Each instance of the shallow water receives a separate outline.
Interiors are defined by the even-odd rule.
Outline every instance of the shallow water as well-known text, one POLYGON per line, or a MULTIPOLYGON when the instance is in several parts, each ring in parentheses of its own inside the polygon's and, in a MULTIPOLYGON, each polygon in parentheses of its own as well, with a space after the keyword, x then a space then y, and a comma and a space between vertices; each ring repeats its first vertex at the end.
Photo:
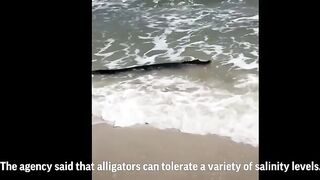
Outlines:
POLYGON ((192 59, 209 59, 213 61, 210 65, 204 66, 190 65, 180 68, 159 69, 150 71, 137 71, 127 72, 111 75, 93 75, 93 114, 100 117, 117 126, 130 126, 135 124, 146 123, 158 128, 175 128, 187 133, 205 134, 210 133, 229 137, 235 141, 250 144, 254 146, 258 146, 258 9, 256 1, 188 0, 190 1, 158 0, 151 1, 143 0, 93 0, 93 28, 92 41, 93 51, 92 69, 115 69, 159 63, 176 62, 192 59))

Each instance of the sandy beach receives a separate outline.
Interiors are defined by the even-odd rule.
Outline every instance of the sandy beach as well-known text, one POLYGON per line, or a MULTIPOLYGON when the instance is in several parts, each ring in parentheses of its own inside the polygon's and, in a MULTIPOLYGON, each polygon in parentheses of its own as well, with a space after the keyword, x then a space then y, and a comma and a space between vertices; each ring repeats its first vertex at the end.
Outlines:
MULTIPOLYGON (((93 162, 97 164, 106 161, 114 163, 132 163, 136 164, 157 163, 169 163, 173 161, 177 163, 202 163, 206 164, 215 163, 233 163, 247 163, 251 162, 258 163, 258 148, 249 145, 232 142, 229 138, 212 135, 199 135, 183 133, 173 129, 162 130, 153 128, 148 125, 144 125, 121 128, 112 126, 105 123, 100 123, 97 119, 93 119, 93 162)), ((198 179, 196 180, 207 179, 232 180, 232 179, 245 180, 258 179, 258 172, 254 171, 242 171, 238 172, 222 171, 149 171, 121 171, 114 173, 107 171, 93 171, 93 180, 111 179, 128 180, 140 179, 143 180, 176 180, 181 179, 185 180, 198 179)))

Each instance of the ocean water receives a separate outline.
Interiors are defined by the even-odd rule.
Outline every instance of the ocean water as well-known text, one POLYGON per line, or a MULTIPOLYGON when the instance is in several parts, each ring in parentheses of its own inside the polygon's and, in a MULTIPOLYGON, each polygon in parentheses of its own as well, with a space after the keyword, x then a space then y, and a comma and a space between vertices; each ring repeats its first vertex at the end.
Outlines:
POLYGON ((258 66, 259 62, 258 47, 259 22, 258 9, 258 0, 98 0, 92 0, 92 45, 93 49, 92 60, 92 69, 118 69, 130 67, 171 62, 178 62, 195 59, 209 59, 213 62, 207 66, 191 65, 179 68, 159 69, 148 71, 140 70, 109 75, 94 75, 92 87, 92 109, 93 115, 100 117, 108 123, 122 127, 148 123, 151 126, 162 129, 173 128, 187 133, 202 134, 215 134, 228 137, 235 141, 258 146, 258 66))

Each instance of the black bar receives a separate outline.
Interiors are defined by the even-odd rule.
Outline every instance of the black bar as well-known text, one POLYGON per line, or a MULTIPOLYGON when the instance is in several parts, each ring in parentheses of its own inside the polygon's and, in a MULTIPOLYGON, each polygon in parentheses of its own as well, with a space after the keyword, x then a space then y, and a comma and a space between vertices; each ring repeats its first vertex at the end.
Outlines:
MULTIPOLYGON (((260 21, 259 46, 260 56, 259 63, 260 67, 259 86, 260 105, 259 110, 259 124, 260 128, 259 135, 260 139, 259 145, 260 163, 264 163, 265 161, 290 163, 292 161, 303 163, 309 163, 312 161, 319 163, 319 153, 318 138, 319 126, 316 125, 319 118, 317 118, 318 106, 316 105, 319 100, 318 76, 319 67, 314 64, 317 54, 318 45, 314 45, 313 42, 319 42, 319 36, 312 24, 314 24, 317 11, 313 9, 314 5, 309 2, 277 1, 260 0, 260 21)), ((260 172, 260 180, 271 179, 275 177, 288 178, 295 176, 300 177, 304 176, 315 177, 319 172, 312 171, 296 172, 260 172)))
MULTIPOLYGON (((92 158, 91 153, 91 37, 91 0, 74 0, 70 1, 35 1, 13 2, 9 5, 4 5, 8 10, 3 17, 10 17, 5 19, 8 23, 2 26, 7 32, 2 34, 4 38, 2 52, 1 79, 2 85, 1 102, 0 161, 8 161, 12 163, 63 163, 67 161, 90 163, 92 158)), ((58 173, 53 171, 49 173, 0 172, 0 176, 9 175, 37 178, 50 177, 85 179, 91 179, 91 171, 85 172, 67 171, 58 173)))

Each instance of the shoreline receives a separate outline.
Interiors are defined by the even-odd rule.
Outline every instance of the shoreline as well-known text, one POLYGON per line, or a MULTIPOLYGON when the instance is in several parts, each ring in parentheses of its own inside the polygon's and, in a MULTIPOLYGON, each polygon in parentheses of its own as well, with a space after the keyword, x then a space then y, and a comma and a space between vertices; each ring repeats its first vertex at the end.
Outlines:
MULTIPOLYGON (((128 127, 114 127, 106 123, 99 123, 98 119, 93 116, 92 135, 92 143, 93 163, 102 163, 102 161, 108 161, 114 163, 133 163, 143 164, 147 163, 154 164, 175 162, 180 163, 208 164, 213 163, 250 163, 248 162, 258 163, 258 148, 253 146, 241 143, 237 143, 226 137, 222 137, 217 135, 200 135, 184 133, 177 130, 171 129, 162 130, 151 127, 147 125, 140 125, 128 127)), ((117 172, 103 171, 93 171, 92 175, 94 180, 111 179, 139 179, 143 180, 158 179, 174 180, 179 179, 189 180, 194 179, 218 179, 225 180, 240 179, 249 180, 258 179, 258 172, 254 171, 240 171, 239 172, 223 171, 131 171, 121 171, 117 172)))

